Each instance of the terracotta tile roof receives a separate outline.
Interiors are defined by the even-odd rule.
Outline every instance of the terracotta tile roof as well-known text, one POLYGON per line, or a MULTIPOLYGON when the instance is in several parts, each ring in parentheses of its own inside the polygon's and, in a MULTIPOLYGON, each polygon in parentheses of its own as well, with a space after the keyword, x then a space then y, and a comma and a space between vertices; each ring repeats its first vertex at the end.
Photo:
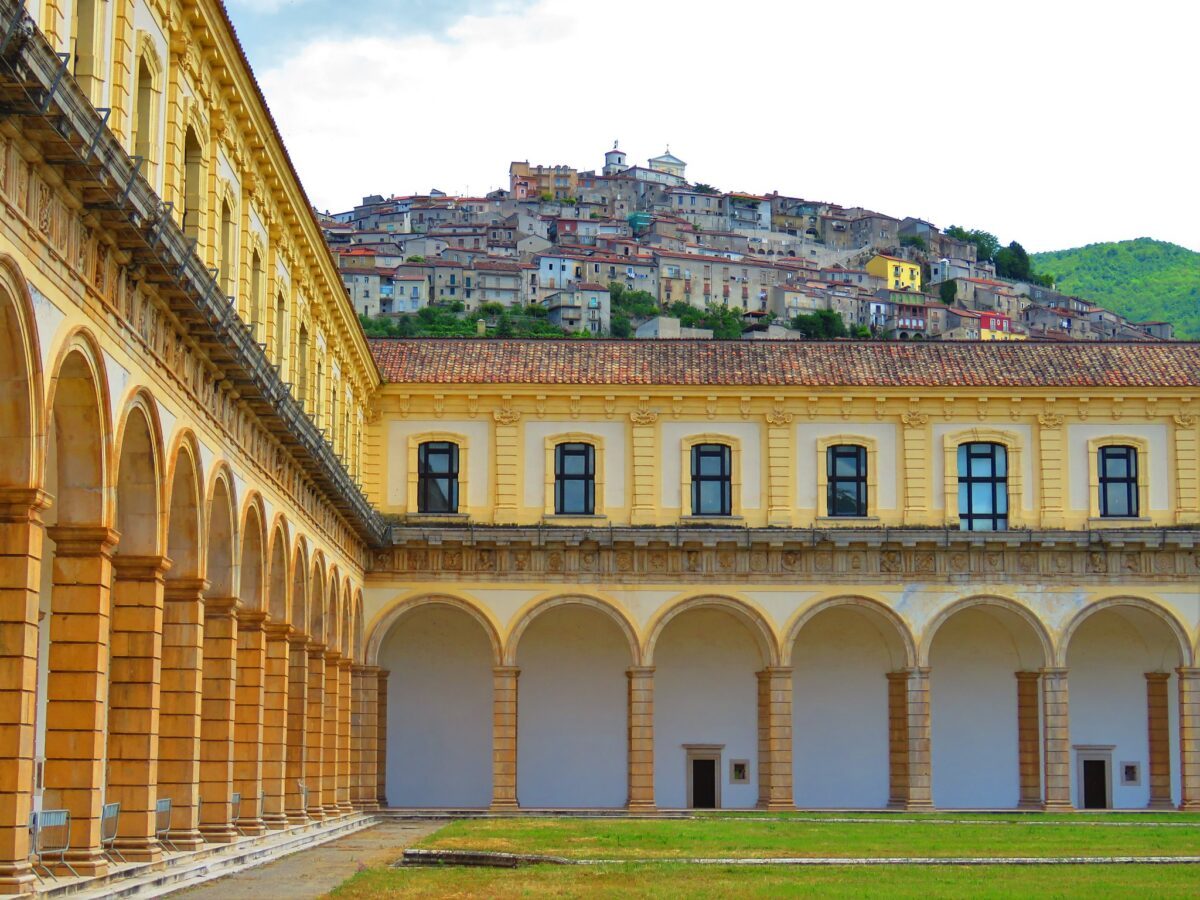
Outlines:
POLYGON ((933 387, 1200 387, 1200 343, 1083 342, 1052 346, 1016 342, 999 344, 961 344, 837 341, 833 342, 663 341, 604 341, 436 339, 370 339, 371 350, 386 382, 445 384, 574 384, 933 387))

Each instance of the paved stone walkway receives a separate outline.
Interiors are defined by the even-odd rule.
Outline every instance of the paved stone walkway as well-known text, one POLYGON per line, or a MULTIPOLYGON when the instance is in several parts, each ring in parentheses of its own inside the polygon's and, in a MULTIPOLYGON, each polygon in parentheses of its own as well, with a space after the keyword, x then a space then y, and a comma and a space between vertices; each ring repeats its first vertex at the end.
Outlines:
POLYGON ((382 824, 308 850, 191 888, 173 892, 170 896, 195 900, 315 900, 335 888, 362 868, 390 863, 399 858, 403 849, 443 827, 447 822, 397 821, 382 824))

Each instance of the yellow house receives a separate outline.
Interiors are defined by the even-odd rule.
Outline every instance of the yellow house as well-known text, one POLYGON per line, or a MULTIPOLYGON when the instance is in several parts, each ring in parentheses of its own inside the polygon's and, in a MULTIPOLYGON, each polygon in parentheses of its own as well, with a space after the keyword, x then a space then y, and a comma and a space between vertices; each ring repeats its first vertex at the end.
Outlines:
POLYGON ((866 265, 866 269, 869 274, 883 280, 887 288, 893 290, 908 290, 919 291, 921 287, 921 271, 919 263, 877 253, 866 265))

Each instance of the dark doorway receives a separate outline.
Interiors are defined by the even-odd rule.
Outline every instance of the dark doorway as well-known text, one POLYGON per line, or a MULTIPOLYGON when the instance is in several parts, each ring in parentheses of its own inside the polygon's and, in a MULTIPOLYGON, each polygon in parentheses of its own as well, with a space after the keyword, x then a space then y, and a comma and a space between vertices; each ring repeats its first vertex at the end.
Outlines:
POLYGON ((1109 777, 1107 760, 1099 759, 1086 759, 1082 761, 1083 771, 1083 801, 1082 805, 1084 809, 1103 809, 1108 808, 1108 791, 1109 777))
POLYGON ((717 760, 710 758, 692 758, 691 763, 691 787, 692 807, 699 809, 713 809, 717 808, 716 795, 717 760))

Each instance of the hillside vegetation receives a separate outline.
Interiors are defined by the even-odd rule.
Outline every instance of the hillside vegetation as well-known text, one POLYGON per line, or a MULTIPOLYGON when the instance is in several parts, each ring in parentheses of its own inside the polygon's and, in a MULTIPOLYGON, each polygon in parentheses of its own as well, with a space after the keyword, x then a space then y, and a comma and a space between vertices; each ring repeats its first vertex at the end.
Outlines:
POLYGON ((1136 321, 1165 320, 1174 324, 1176 338, 1200 339, 1200 254, 1170 243, 1146 238, 1112 243, 1099 243, 1073 249, 1033 254, 1031 258, 1038 272, 1053 274, 1058 290, 1086 298, 1136 321))

